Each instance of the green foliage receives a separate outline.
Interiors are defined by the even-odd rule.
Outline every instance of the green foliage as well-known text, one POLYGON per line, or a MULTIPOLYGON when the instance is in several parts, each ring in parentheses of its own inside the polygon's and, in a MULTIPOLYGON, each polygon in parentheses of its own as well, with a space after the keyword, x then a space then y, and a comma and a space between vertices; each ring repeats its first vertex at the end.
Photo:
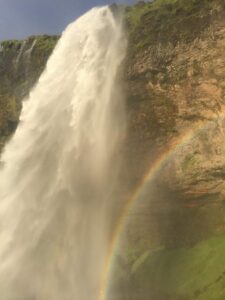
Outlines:
POLYGON ((211 0, 157 0, 153 2, 142 2, 131 7, 127 7, 125 11, 125 18, 128 28, 130 39, 130 43, 132 46, 132 51, 134 55, 138 52, 143 50, 151 46, 157 42, 162 44, 169 43, 175 44, 182 41, 189 42, 200 35, 209 25, 212 17, 211 13, 214 6, 215 2, 211 0))
POLYGON ((0 96, 0 131, 1 137, 8 136, 17 125, 19 119, 20 109, 20 105, 16 102, 16 98, 13 96, 8 96, 4 95, 6 96, 0 96))
POLYGON ((136 26, 138 26, 140 22, 141 18, 144 14, 144 13, 149 11, 151 9, 152 5, 148 3, 143 3, 140 5, 133 6, 131 7, 127 7, 125 11, 125 13, 126 19, 131 28, 132 29, 134 30, 136 26))
MULTIPOLYGON (((222 300, 225 296, 225 236, 217 236, 201 242, 192 247, 169 249, 164 248, 153 250, 146 250, 135 259, 125 270, 121 264, 119 269, 117 264, 115 277, 119 274, 124 273, 121 278, 130 290, 131 295, 139 290, 147 293, 148 290, 157 291, 157 295, 167 295, 167 299, 205 300, 222 300)), ((148 297, 144 298, 141 299, 149 299, 148 297)))
POLYGON ((41 52, 39 53, 45 54, 51 52, 55 46, 57 39, 58 41, 58 36, 52 36, 45 35, 41 36, 34 37, 36 36, 34 36, 29 39, 36 39, 36 45, 35 43, 34 53, 37 52, 41 52))
MULTIPOLYGON (((157 0, 153 2, 142 2, 131 7, 127 7, 126 10, 125 16, 129 24, 134 27, 139 25, 143 17, 147 17, 148 15, 154 20, 152 21, 157 21, 162 20, 162 16, 165 18, 164 23, 166 24, 157 24, 163 27, 167 25, 166 23, 169 21, 174 22, 168 19, 176 18, 176 20, 181 20, 182 17, 186 17, 191 15, 202 16, 208 13, 210 8, 212 8, 212 0, 157 0)), ((176 23, 173 24, 176 25, 176 23)))
POLYGON ((168 299, 208 300, 219 300, 225 298, 225 292, 224 288, 225 284, 225 236, 218 236, 202 242, 191 248, 165 249, 150 254, 146 252, 137 259, 137 268, 133 268, 133 282, 136 282, 136 287, 143 290, 151 288, 160 291, 164 294, 168 295, 168 299))
POLYGON ((18 40, 6 40, 8 41, 4 41, 0 43, 0 44, 4 51, 7 51, 5 52, 9 51, 13 49, 17 50, 21 47, 22 43, 22 41, 18 40))

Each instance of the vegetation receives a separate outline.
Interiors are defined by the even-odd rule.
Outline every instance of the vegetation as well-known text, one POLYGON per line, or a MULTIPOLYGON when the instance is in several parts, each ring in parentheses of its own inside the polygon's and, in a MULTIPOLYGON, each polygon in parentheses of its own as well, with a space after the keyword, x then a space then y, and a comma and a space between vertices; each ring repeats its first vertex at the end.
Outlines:
MULTIPOLYGON (((124 260, 117 260, 115 271, 120 275, 120 281, 123 280, 123 285, 130 289, 132 294, 147 300, 152 292, 156 300, 160 299, 197 300, 220 300, 224 299, 225 274, 225 236, 221 235, 201 242, 192 247, 171 249, 161 248, 145 251, 137 257, 126 267, 129 272, 124 273, 124 263, 120 262, 124 260), (138 292, 143 294, 137 294, 138 292)), ((114 277, 116 278, 116 273, 114 277)))
POLYGON ((4 135, 10 134, 10 132, 14 129, 17 124, 19 119, 20 107, 16 101, 15 97, 14 96, 10 97, 5 96, 0 102, 0 132, 4 135))
POLYGON ((22 43, 22 41, 16 40, 9 40, 1 42, 1 46, 2 50, 7 51, 9 51, 14 48, 15 49, 19 49, 21 47, 22 43))
POLYGON ((209 26, 211 18, 213 17, 212 13, 214 10, 215 3, 220 1, 206 0, 156 0, 153 2, 141 2, 131 7, 126 7, 125 14, 126 23, 130 32, 130 43, 135 46, 133 50, 135 55, 139 51, 151 46, 154 42, 159 42, 163 44, 167 43, 171 43, 174 45, 181 41, 190 42, 201 34, 209 26))
POLYGON ((31 88, 39 77, 45 66, 45 64, 55 45, 58 38, 58 36, 50 36, 44 35, 42 36, 31 36, 25 41, 12 40, 4 41, 0 44, 0 83, 1 81, 0 90, 0 150, 5 142, 15 130, 19 121, 19 117, 22 105, 21 101, 28 93, 31 88))

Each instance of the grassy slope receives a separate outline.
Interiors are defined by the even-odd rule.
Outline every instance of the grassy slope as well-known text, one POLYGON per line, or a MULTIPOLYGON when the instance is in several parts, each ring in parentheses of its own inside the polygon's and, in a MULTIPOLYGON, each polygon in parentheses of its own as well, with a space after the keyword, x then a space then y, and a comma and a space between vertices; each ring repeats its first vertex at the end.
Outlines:
POLYGON ((140 265, 138 270, 136 271, 135 276, 139 282, 143 284, 143 287, 148 287, 150 282, 156 289, 161 290, 169 294, 177 295, 183 295, 191 299, 195 299, 208 300, 212 299, 217 300, 221 299, 222 294, 224 300, 225 284, 225 236, 217 237, 199 243, 192 248, 183 248, 171 250, 163 250, 148 256, 144 264, 140 265))
POLYGON ((219 3, 223 1, 221 0, 157 0, 152 3, 146 2, 147 3, 142 2, 131 7, 127 7, 125 11, 125 18, 129 29, 130 43, 132 47, 131 54, 134 55, 157 43, 165 44, 169 42, 174 45, 181 41, 190 42, 201 34, 207 27, 210 23, 211 18, 217 1, 219 3))
POLYGON ((140 298, 143 300, 148 299, 152 292, 156 300, 166 299, 169 300, 221 300, 225 298, 225 236, 217 236, 207 240, 200 242, 193 247, 187 248, 165 249, 160 249, 153 251, 146 251, 134 260, 130 267, 126 265, 129 270, 129 274, 124 269, 124 264, 117 263, 116 270, 120 282, 120 286, 126 286, 126 289, 130 289, 133 295, 139 291, 141 292, 135 296, 134 299, 140 298), (121 285, 122 280, 123 284, 121 285))

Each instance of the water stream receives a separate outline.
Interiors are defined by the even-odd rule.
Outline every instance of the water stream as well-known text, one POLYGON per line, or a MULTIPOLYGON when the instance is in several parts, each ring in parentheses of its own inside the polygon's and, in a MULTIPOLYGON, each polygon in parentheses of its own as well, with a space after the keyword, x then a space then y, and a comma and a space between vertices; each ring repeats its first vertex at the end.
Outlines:
POLYGON ((47 64, 46 69, 24 103, 20 124, 14 136, 6 147, 1 159, 3 164, 0 175, 0 300, 93 300, 98 299, 101 274, 106 254, 109 235, 111 204, 115 196, 118 166, 118 152, 123 130, 123 103, 116 78, 125 53, 126 44, 119 20, 115 19, 109 7, 94 8, 69 26, 63 34, 47 64))

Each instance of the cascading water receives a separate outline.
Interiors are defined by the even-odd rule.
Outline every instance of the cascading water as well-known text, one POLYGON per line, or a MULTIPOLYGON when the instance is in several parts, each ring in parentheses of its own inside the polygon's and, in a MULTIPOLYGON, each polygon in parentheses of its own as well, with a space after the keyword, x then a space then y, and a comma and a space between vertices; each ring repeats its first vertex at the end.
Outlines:
POLYGON ((110 8, 105 7, 93 9, 68 27, 62 36, 47 65, 46 69, 24 105, 19 126, 14 136, 7 146, 2 157, 3 166, 0 175, 0 300, 94 300, 98 298, 101 273, 107 249, 107 242, 109 230, 109 218, 116 180, 118 147, 123 129, 123 106, 116 82, 116 77, 119 66, 124 57, 126 45, 119 20, 115 20, 110 8))
POLYGON ((25 63, 26 71, 25 69, 26 74, 26 78, 28 78, 29 74, 29 69, 30 63, 32 52, 35 46, 37 41, 35 40, 34 40, 31 46, 24 54, 25 63))
POLYGON ((20 63, 20 60, 23 54, 24 48, 25 50, 26 43, 27 41, 26 40, 24 41, 23 42, 19 50, 19 52, 16 58, 15 65, 15 70, 17 71, 19 63, 20 63))

